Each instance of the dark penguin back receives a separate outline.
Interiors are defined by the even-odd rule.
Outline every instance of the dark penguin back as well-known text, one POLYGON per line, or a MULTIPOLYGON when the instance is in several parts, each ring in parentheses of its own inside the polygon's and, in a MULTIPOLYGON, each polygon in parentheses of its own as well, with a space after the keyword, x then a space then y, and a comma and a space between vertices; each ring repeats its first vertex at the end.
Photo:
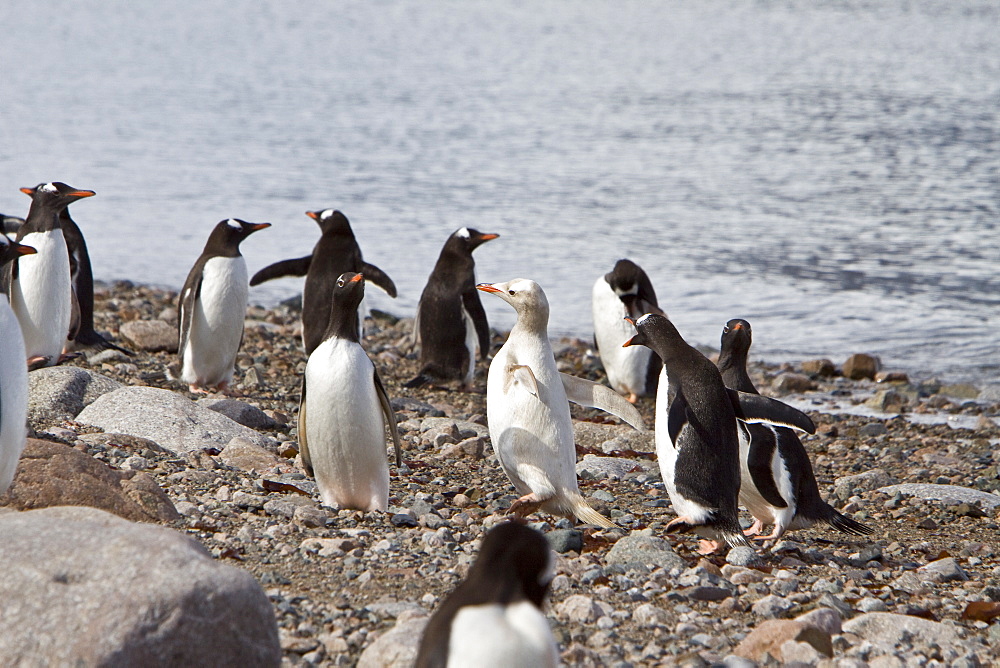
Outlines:
MULTIPOLYGON (((626 315, 634 320, 649 312, 660 313, 657 298, 651 281, 643 269, 631 260, 619 259, 611 272, 605 274, 605 280, 618 295, 626 310, 626 315)), ((645 395, 655 395, 657 389, 660 371, 663 365, 661 359, 654 351, 651 355, 646 375, 644 391, 645 395)))
MULTIPOLYGON (((310 353, 324 340, 327 327, 330 322, 334 290, 340 277, 345 273, 358 273, 362 271, 362 255, 347 217, 339 211, 335 211, 329 216, 317 218, 322 230, 322 236, 315 246, 306 276, 303 294, 303 336, 306 354, 310 353)), ((357 328, 358 316, 356 312, 353 318, 357 328)))

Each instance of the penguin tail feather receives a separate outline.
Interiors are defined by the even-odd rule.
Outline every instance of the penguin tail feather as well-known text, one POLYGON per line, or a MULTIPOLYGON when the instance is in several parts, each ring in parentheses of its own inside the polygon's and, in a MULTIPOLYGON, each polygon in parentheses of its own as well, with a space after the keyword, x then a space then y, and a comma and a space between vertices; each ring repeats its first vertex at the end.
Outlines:
POLYGON ((742 531, 720 531, 720 537, 730 548, 741 547, 752 547, 752 546, 742 531))
POLYGON ((876 533, 875 529, 867 525, 857 521, 839 512, 831 507, 829 516, 824 518, 824 521, 834 528, 842 532, 859 536, 864 535, 871 535, 876 533))
POLYGON ((582 522, 591 524, 605 528, 610 528, 618 526, 617 524, 589 506, 581 496, 572 500, 572 507, 574 515, 582 522))

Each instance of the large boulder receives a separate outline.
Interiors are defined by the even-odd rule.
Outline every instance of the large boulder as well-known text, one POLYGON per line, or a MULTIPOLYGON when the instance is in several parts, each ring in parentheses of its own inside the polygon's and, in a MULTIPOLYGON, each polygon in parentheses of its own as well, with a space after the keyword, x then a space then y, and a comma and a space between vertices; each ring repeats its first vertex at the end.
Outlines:
POLYGON ((167 522, 180 518, 171 501, 150 475, 141 472, 116 470, 82 452, 59 443, 28 439, 13 482, 7 494, 0 496, 0 505, 25 510, 61 506, 87 506, 104 510, 129 520, 148 522, 167 522))
POLYGON ((961 627, 908 615, 883 612, 873 612, 858 616, 844 623, 843 628, 844 633, 852 633, 886 651, 892 651, 906 638, 919 638, 923 644, 936 643, 940 648, 953 647, 959 648, 964 645, 961 635, 961 627))
POLYGON ((178 328, 162 320, 134 320, 122 323, 119 330, 120 334, 139 350, 151 352, 164 351, 170 353, 176 353, 178 349, 178 328))
POLYGON ((209 447, 221 449, 235 437, 243 437, 264 448, 276 448, 276 441, 246 427, 215 411, 199 406, 194 402, 172 391, 142 386, 127 386, 102 396, 82 411, 76 418, 77 422, 102 428, 105 432, 117 432, 150 439, 170 451, 179 454, 209 447))
POLYGON ((257 581, 244 570, 216 562, 197 542, 165 527, 132 523, 93 508, 60 507, 0 515, 0 563, 4 563, 4 577, 0 579, 0 600, 4 601, 4 611, 0 618, 0 665, 25 665, 147 666, 152 665, 279 666, 281 654, 273 609, 257 581))
POLYGON ((28 423, 35 431, 40 431, 47 427, 65 420, 72 420, 88 405, 104 394, 120 388, 122 384, 110 378, 86 369, 70 366, 60 366, 37 369, 28 374, 29 382, 28 423))
POLYGON ((408 610, 399 615, 396 625, 378 637, 367 646, 360 656, 357 664, 357 668, 408 668, 414 665, 425 626, 429 620, 428 616, 421 612, 408 610))

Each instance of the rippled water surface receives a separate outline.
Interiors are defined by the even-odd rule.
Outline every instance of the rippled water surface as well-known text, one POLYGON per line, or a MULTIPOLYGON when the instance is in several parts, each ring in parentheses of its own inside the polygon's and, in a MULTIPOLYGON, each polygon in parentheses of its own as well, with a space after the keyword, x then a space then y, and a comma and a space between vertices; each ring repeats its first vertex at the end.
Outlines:
MULTIPOLYGON (((1000 39, 1000 5, 992 1, 782 3, 708 2, 257 2, 139 3, 85 1, 0 3, 0 211, 24 216, 27 200, 16 188, 54 179, 99 192, 72 209, 89 240, 96 275, 179 287, 215 222, 228 216, 275 223, 243 244, 251 272, 274 260, 308 253, 319 234, 305 210, 338 207, 350 217, 367 259, 390 273, 401 290, 396 301, 371 288, 371 306, 410 315, 446 235, 464 225, 503 235, 476 252, 480 280, 534 277, 550 296, 553 332, 590 336, 590 285, 621 257, 631 257, 650 273, 663 306, 689 341, 716 346, 723 322, 739 315, 754 324, 756 355, 775 360, 828 356, 838 363, 854 352, 875 352, 892 369, 973 381, 1000 380, 1000 39)), ((251 299, 266 304, 297 293, 302 282, 288 279, 252 289, 251 299)), ((509 306, 484 296, 492 323, 504 329, 514 322, 509 306)))

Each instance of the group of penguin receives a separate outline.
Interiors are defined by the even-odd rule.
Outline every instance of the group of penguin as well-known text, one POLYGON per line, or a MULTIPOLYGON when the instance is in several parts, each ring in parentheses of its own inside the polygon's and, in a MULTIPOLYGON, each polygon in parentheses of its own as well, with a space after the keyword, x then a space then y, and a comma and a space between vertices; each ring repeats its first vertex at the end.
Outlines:
MULTIPOLYGON (((746 370, 752 330, 746 320, 731 320, 724 326, 718 366, 688 344, 658 305, 651 280, 636 263, 622 259, 591 290, 596 345, 611 387, 558 372, 547 332, 549 305, 542 287, 528 279, 476 284, 473 250, 498 236, 463 227, 448 237, 421 296, 414 327, 414 345, 419 349, 420 371, 404 388, 431 383, 471 390, 476 360, 489 354, 490 333, 479 293, 493 294, 514 307, 518 321, 490 363, 487 381, 487 419, 495 455, 519 495, 509 512, 522 518, 538 510, 608 528, 615 524, 588 505, 577 485, 574 435, 568 402, 605 410, 644 432, 643 420, 633 404, 642 396, 656 396, 655 445, 664 484, 678 516, 667 525, 667 532, 693 532, 701 537, 701 553, 748 545, 747 536, 774 543, 785 531, 824 522, 846 533, 870 534, 872 529, 838 512, 821 498, 808 456, 795 431, 815 432, 809 417, 784 403, 759 395, 746 370), (738 503, 748 508, 755 522, 744 532, 738 521, 738 503)), ((394 298, 397 288, 385 272, 364 260, 347 217, 337 209, 306 212, 320 227, 321 236, 310 255, 271 264, 249 278, 240 242, 271 225, 227 218, 216 225, 179 294, 178 378, 196 392, 227 391, 242 338, 248 287, 282 276, 305 276, 301 332, 308 359, 302 382, 298 429, 302 465, 316 480, 323 502, 333 507, 384 511, 388 508, 389 480, 385 434, 388 429, 399 466, 402 448, 385 385, 361 345, 363 320, 359 312, 369 280, 394 298)), ((93 330, 93 283, 83 235, 68 214, 68 204, 95 193, 55 182, 22 189, 33 198, 25 221, 6 216, 1 244, 0 348, 0 494, 9 486, 24 440, 28 369, 60 363, 77 347, 118 347, 93 330)), ((544 598, 547 550, 534 531, 511 521, 489 532, 468 579, 436 613, 452 630, 450 645, 433 634, 443 622, 431 620, 418 665, 446 665, 456 628, 499 615, 512 637, 520 637, 543 665, 555 665, 554 643, 529 622, 544 598), (500 608, 469 612, 462 598, 500 608)), ((464 657, 486 647, 479 643, 459 649, 464 657)))

